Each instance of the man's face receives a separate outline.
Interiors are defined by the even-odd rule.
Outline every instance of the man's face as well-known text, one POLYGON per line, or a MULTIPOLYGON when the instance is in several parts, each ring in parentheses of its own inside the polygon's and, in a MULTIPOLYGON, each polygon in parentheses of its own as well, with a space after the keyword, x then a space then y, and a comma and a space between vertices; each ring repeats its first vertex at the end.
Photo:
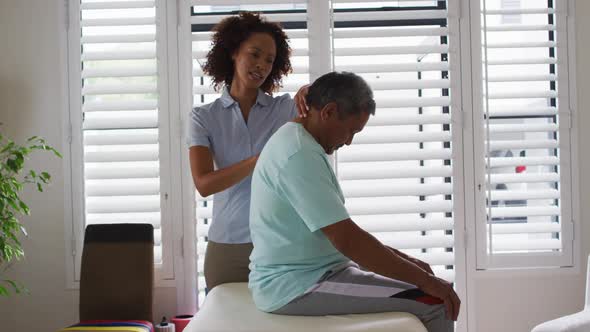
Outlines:
POLYGON ((341 119, 335 103, 329 103, 320 112, 320 116, 322 123, 322 134, 320 139, 320 143, 327 154, 331 155, 342 146, 351 144, 355 134, 363 130, 369 118, 370 114, 366 112, 361 112, 358 114, 348 115, 341 119))

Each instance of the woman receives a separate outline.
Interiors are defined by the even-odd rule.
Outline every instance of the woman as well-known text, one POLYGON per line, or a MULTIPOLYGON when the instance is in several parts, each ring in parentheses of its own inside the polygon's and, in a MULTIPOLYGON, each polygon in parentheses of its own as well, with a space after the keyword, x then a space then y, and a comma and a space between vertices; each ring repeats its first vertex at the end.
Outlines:
POLYGON ((282 78, 292 70, 289 58, 291 52, 286 34, 278 24, 268 22, 257 14, 245 12, 236 16, 228 17, 215 26, 211 49, 208 53, 206 63, 203 67, 204 73, 211 76, 216 89, 222 88, 222 96, 212 103, 193 109, 190 115, 189 134, 189 154, 192 177, 197 190, 204 197, 215 194, 213 208, 213 222, 210 227, 204 268, 207 287, 209 291, 219 284, 231 282, 247 282, 249 258, 252 248, 249 229, 249 212, 251 175, 260 152, 271 135, 280 127, 297 116, 297 107, 301 110, 303 117, 306 110, 303 95, 306 91, 306 87, 301 88, 294 100, 289 96, 271 97, 271 93, 279 88, 282 78))

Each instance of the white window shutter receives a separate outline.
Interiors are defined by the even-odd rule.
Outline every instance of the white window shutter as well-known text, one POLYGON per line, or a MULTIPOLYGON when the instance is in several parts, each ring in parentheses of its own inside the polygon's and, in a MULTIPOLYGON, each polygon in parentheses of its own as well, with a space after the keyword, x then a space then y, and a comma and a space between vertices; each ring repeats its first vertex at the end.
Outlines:
POLYGON ((453 55, 449 48, 448 12, 445 1, 401 1, 393 5, 389 2, 335 1, 333 5, 334 15, 333 43, 334 49, 334 70, 349 71, 363 76, 373 89, 377 106, 376 115, 371 117, 364 130, 355 137, 351 146, 342 148, 336 155, 337 174, 345 196, 347 208, 353 220, 384 243, 428 262, 439 276, 450 281, 455 281, 453 157, 451 144, 453 126, 451 122, 452 102, 451 79, 455 78, 450 65, 453 55))
MULTIPOLYGON (((211 83, 211 79, 202 72, 201 65, 205 63, 205 57, 211 46, 212 27, 227 16, 234 15, 240 10, 249 10, 259 12, 269 21, 281 23, 290 40, 290 45, 292 49, 291 63, 293 67, 293 72, 283 79, 283 87, 274 95, 281 95, 288 92, 293 97, 300 86, 309 83, 309 54, 307 26, 306 0, 285 1, 273 0, 253 0, 247 1, 227 0, 217 1, 219 0, 199 1, 191 1, 190 11, 192 64, 193 107, 209 103, 220 97, 220 93, 215 91, 211 83), (281 13, 272 13, 279 10, 281 13)), ((198 193, 194 190, 196 202, 195 219, 196 217, 198 292, 198 300, 201 304, 205 297, 204 260, 206 250, 209 225, 214 221, 212 217, 213 195, 206 198, 200 197, 198 193)))
MULTIPOLYGON (((161 163, 166 144, 160 144, 168 138, 162 136, 159 80, 161 76, 158 66, 160 41, 158 37, 161 24, 157 21, 159 0, 143 1, 84 1, 75 6, 80 12, 79 30, 80 46, 79 61, 74 69, 80 72, 81 88, 81 108, 73 111, 76 117, 80 117, 82 136, 81 142, 84 180, 84 212, 85 224, 124 223, 151 223, 154 227, 154 257, 157 277, 168 278, 172 276, 171 251, 164 246, 163 231, 162 207, 165 196, 161 187, 161 163)), ((165 229, 164 233, 171 233, 171 229, 165 229)))
POLYGON ((567 94, 567 41, 565 27, 565 13, 567 5, 564 1, 521 1, 491 0, 481 0, 482 88, 482 112, 479 126, 483 131, 480 157, 484 160, 475 161, 482 170, 480 182, 484 183, 479 198, 485 210, 479 209, 477 265, 479 269, 513 267, 567 266, 572 264, 572 240, 571 193, 569 104, 567 94), (506 19, 507 15, 517 16, 520 20, 506 19))

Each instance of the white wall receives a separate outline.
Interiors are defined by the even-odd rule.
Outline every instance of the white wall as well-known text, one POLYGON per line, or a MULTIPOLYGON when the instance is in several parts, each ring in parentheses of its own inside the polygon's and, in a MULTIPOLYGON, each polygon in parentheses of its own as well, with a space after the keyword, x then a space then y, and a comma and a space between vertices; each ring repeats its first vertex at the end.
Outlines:
MULTIPOLYGON (((66 73, 62 57, 65 53, 65 45, 60 35, 65 32, 63 6, 64 0, 0 0, 0 122, 5 123, 0 128, 0 132, 20 142, 33 135, 45 137, 51 145, 62 151, 62 111, 67 105, 62 79, 66 73)), ((78 318, 78 291, 66 289, 65 217, 64 202, 64 172, 62 161, 47 154, 36 154, 31 159, 29 164, 47 171, 53 176, 53 184, 43 193, 27 190, 24 196, 32 211, 31 216, 22 219, 28 229, 29 237, 22 240, 27 258, 12 267, 8 276, 23 282, 30 291, 30 295, 5 298, 0 297, 0 331, 54 331, 76 322, 78 318)), ((176 288, 158 288, 155 293, 155 317, 169 316, 176 311, 176 288)))
MULTIPOLYGON (((61 84, 65 69, 61 58, 65 48, 60 36, 65 30, 61 9, 63 0, 0 0, 0 122, 4 123, 0 131, 21 142, 31 135, 42 135, 54 146, 63 151, 61 111, 66 107, 65 92, 61 84)), ((61 160, 38 154, 31 159, 31 165, 40 165, 54 176, 53 185, 42 194, 27 190, 24 198, 32 208, 32 216, 23 219, 29 231, 29 237, 23 241, 27 257, 12 268, 9 275, 24 282, 30 290, 31 295, 0 298, 0 326, 7 331, 54 331, 77 320, 78 291, 66 289, 64 217, 67 212, 64 208, 64 172, 61 160)), ((476 316, 476 332, 496 331, 517 332, 530 330, 536 323, 582 309, 584 283, 582 273, 566 276, 547 275, 532 277, 527 274, 516 275, 482 273, 475 276, 475 302, 468 305, 476 316)), ((590 114, 585 110, 590 104, 590 96, 584 93, 584 87, 590 86, 590 64, 585 60, 590 58, 590 22, 583 20, 590 15, 590 1, 577 0, 577 54, 580 142, 590 141, 590 133, 584 130, 590 123, 590 114)), ((156 290, 156 317, 174 313, 176 305, 176 291, 173 287, 156 290)), ((590 227, 582 225, 582 259, 590 252, 590 227)), ((590 169, 590 151, 580 144, 580 170, 590 169)), ((590 175, 581 172, 581 198, 590 195, 590 175)), ((590 220, 590 208, 582 201, 582 220, 590 220)))

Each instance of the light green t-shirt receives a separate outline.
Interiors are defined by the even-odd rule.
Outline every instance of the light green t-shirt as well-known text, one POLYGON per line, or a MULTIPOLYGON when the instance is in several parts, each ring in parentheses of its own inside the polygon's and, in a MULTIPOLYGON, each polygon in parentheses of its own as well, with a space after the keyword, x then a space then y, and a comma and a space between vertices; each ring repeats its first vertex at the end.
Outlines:
POLYGON ((251 256, 249 284, 255 303, 260 310, 270 312, 277 310, 302 294, 317 282, 323 274, 332 268, 351 261, 336 249, 320 229, 350 217, 345 207, 343 194, 324 150, 306 130, 301 124, 290 122, 280 128, 270 139, 265 146, 257 162, 252 178, 250 216, 250 230, 254 248, 251 256))

